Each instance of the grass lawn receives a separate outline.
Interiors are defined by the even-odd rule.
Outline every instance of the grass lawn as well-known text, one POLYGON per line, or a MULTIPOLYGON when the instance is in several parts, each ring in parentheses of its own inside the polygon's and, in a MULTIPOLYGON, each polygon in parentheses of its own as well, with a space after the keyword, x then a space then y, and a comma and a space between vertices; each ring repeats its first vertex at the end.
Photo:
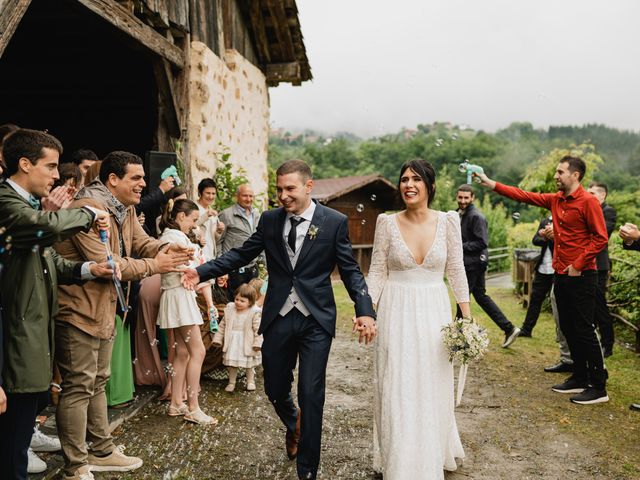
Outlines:
MULTIPOLYGON (((505 398, 499 399, 504 405, 535 418, 537 422, 543 422, 593 447, 604 465, 624 478, 640 478, 640 443, 638 439, 640 424, 640 412, 629 411, 629 403, 640 402, 640 383, 637 376, 640 371, 640 360, 636 354, 618 345, 614 346, 614 355, 605 361, 610 376, 607 386, 610 402, 598 405, 586 406, 571 404, 567 396, 550 391, 551 386, 564 380, 566 375, 544 373, 543 367, 555 363, 559 358, 555 335, 555 324, 550 313, 542 313, 533 333, 533 338, 520 338, 508 349, 502 349, 503 333, 472 300, 472 312, 477 321, 488 329, 491 342, 489 351, 482 361, 482 369, 489 378, 497 379, 508 387, 509 395, 505 398)), ((510 320, 518 327, 522 324, 526 311, 512 292, 506 289, 489 289, 488 292, 510 320)), ((344 331, 350 329, 353 306, 341 283, 336 283, 335 288, 338 310, 338 327, 344 331)))

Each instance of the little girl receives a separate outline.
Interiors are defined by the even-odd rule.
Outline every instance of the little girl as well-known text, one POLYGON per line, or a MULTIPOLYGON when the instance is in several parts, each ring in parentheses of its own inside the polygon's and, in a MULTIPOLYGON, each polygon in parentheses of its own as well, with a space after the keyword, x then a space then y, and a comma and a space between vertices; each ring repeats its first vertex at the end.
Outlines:
POLYGON ((254 367, 261 364, 261 357, 260 352, 263 339, 262 335, 258 335, 261 316, 260 310, 255 307, 255 303, 257 295, 255 289, 247 284, 241 284, 236 291, 234 302, 227 304, 224 314, 219 326, 219 330, 214 337, 213 343, 223 347, 223 364, 227 367, 229 375, 229 382, 225 389, 228 393, 234 391, 237 377, 238 367, 245 367, 247 380, 246 391, 252 391, 256 389, 254 367))
MULTIPOLYGON (((161 286, 162 290, 157 321, 160 328, 173 330, 175 353, 171 389, 171 401, 168 411, 168 416, 184 416, 185 420, 195 423, 209 425, 216 424, 217 420, 207 415, 200 409, 198 401, 199 381, 202 364, 206 353, 199 327, 204 322, 196 301, 195 292, 187 290, 181 285, 181 274, 177 272, 169 272, 161 275, 161 286), (183 390, 186 379, 187 405, 183 401, 183 390)), ((197 205, 189 200, 181 199, 176 201, 169 200, 165 208, 160 224, 163 231, 160 240, 167 243, 174 243, 192 248, 196 252, 189 268, 193 268, 199 265, 200 250, 193 242, 193 232, 199 215, 197 205)), ((210 286, 207 282, 205 286, 210 290, 210 286)))

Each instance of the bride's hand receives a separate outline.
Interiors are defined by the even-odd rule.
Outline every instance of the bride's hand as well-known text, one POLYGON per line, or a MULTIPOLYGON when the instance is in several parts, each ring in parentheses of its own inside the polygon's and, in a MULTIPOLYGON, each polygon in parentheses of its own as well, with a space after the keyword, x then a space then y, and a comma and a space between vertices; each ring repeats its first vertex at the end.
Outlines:
POLYGON ((353 329, 353 333, 359 332, 359 338, 358 340, 360 344, 364 340, 366 345, 372 342, 377 334, 377 329, 375 321, 372 317, 366 316, 362 316, 353 318, 354 325, 353 329))

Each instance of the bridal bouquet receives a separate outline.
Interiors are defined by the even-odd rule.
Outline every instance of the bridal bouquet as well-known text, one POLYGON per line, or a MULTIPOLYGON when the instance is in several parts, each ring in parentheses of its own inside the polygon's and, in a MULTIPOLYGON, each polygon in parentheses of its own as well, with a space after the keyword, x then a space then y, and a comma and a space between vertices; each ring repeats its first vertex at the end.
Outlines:
POLYGON ((456 400, 456 406, 460 405, 466 379, 468 364, 471 360, 475 360, 481 358, 488 349, 489 339, 486 330, 481 327, 471 318, 456 318, 454 321, 442 327, 443 337, 443 341, 448 353, 450 362, 455 362, 460 364, 456 400))

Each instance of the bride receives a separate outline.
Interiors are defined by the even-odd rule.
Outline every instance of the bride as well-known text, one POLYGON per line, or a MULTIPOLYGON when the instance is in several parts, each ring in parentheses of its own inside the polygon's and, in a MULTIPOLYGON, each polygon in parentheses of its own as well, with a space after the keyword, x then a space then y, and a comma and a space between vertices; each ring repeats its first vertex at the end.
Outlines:
POLYGON ((368 282, 370 295, 377 306, 378 337, 375 345, 374 371, 374 471, 383 474, 384 480, 420 479, 425 480, 444 479, 444 470, 456 470, 456 458, 463 458, 464 454, 454 415, 454 386, 453 369, 442 341, 441 327, 452 320, 451 307, 447 288, 442 277, 445 273, 464 317, 470 316, 469 295, 464 267, 459 215, 455 212, 440 212, 429 208, 435 194, 435 171, 427 161, 417 159, 406 162, 401 168, 398 187, 406 209, 393 215, 382 214, 378 217, 368 282))

